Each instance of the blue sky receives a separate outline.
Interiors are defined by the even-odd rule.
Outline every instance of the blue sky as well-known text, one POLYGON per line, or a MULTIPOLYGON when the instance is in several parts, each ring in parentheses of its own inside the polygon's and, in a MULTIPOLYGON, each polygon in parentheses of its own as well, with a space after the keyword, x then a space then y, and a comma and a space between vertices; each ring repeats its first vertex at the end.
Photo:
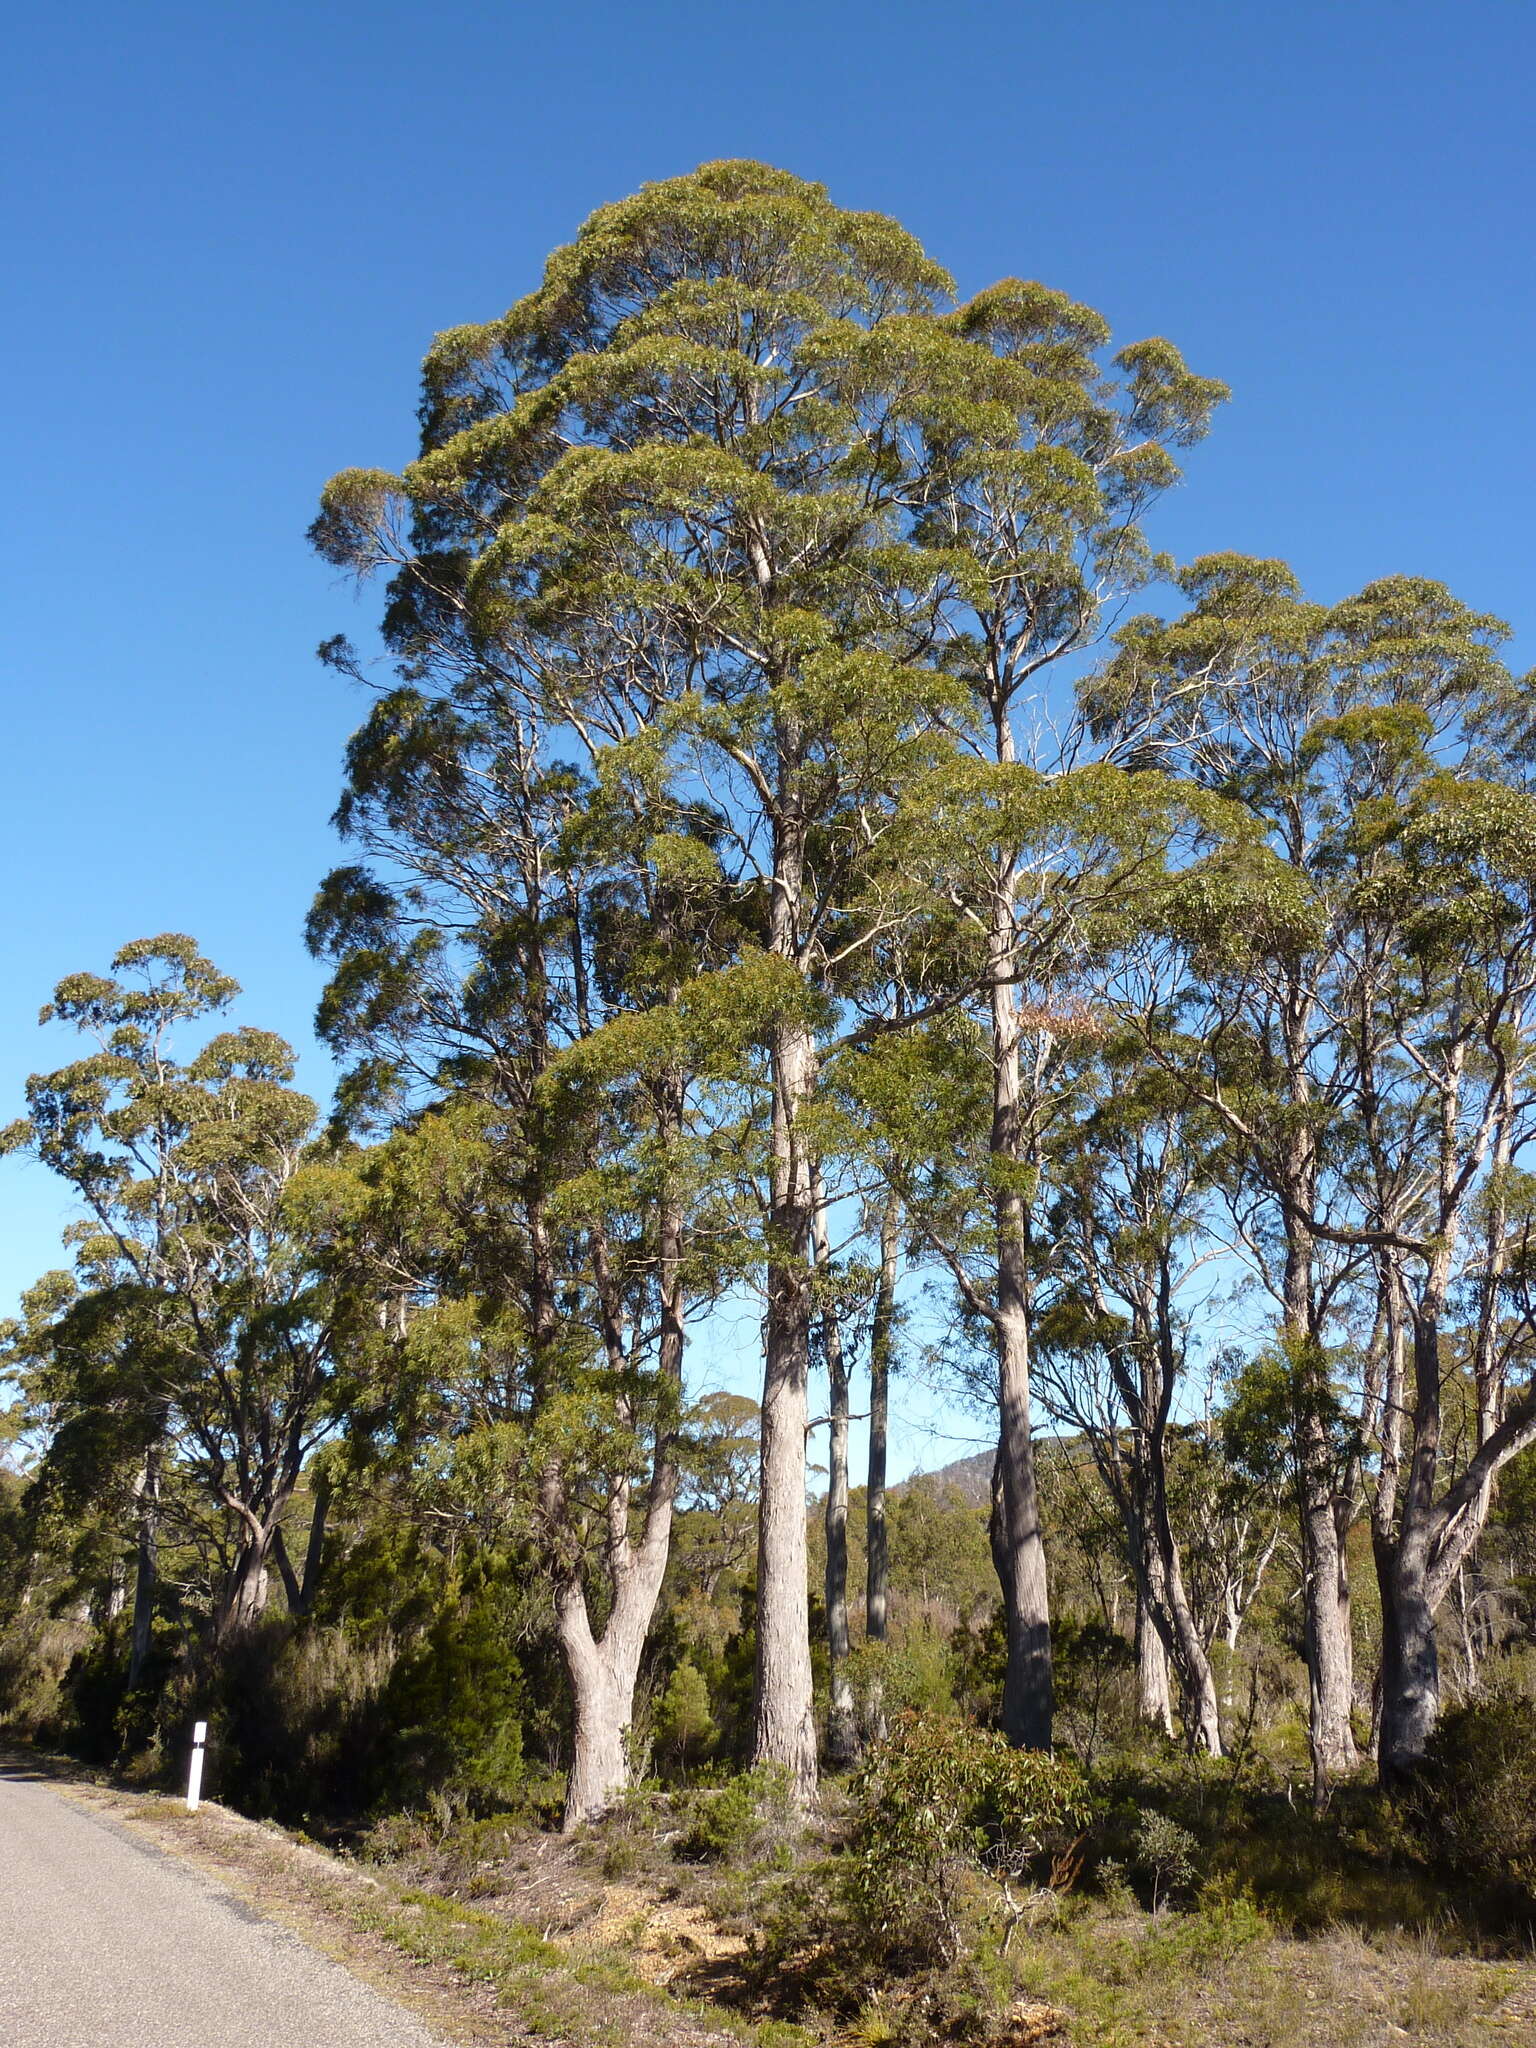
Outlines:
MULTIPOLYGON (((306 551, 303 535, 324 478, 347 464, 395 466, 411 454, 416 366, 435 329, 499 313, 594 206, 712 156, 755 155, 827 182, 838 201, 897 214, 971 290, 1004 273, 1038 277, 1102 309, 1122 340, 1163 332, 1236 393, 1155 534, 1182 557, 1222 546, 1287 557, 1324 598, 1396 569, 1429 572, 1516 625, 1521 663, 1534 661, 1532 396, 1535 10, 1519 0, 1351 4, 903 4, 570 4, 551 10, 473 0, 211 7, 97 2, 12 16, 3 111, 10 315, 0 332, 10 489, 5 493, 0 1111, 14 1112, 26 1072, 65 1055, 33 1021, 54 980, 146 931, 188 929, 249 991, 241 1014, 298 1040, 313 1090, 329 1086, 307 1030, 320 980, 299 939, 306 902, 329 864, 341 747, 362 706, 312 659, 323 635, 366 632, 373 611, 306 551)), ((0 1311, 56 1254, 63 1204, 36 1168, 0 1164, 0 1311)))

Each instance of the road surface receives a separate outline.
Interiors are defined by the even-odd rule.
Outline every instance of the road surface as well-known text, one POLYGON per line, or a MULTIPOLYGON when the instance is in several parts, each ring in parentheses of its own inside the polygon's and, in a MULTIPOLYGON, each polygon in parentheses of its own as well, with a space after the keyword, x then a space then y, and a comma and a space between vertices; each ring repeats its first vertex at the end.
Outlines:
POLYGON ((441 2039, 399 2007, 184 1864, 79 1806, 23 1767, 0 1763, 0 2042, 7 2048, 441 2048, 441 2039))

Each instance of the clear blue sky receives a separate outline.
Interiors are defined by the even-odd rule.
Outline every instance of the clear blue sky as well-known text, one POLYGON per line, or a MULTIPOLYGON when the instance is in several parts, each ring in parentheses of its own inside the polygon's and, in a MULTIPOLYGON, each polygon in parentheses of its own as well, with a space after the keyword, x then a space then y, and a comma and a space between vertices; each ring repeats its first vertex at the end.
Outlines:
MULTIPOLYGON (((1156 536, 1182 556, 1221 546, 1286 556, 1325 598, 1386 571, 1427 571, 1516 624, 1522 660, 1536 659, 1532 537, 1536 10, 1523 0, 1034 4, 1034 0, 827 0, 754 8, 677 0, 539 8, 480 0, 228 6, 85 3, 12 15, 4 86, 9 314, 0 332, 6 429, 0 1110, 14 1113, 26 1072, 64 1056, 33 1021, 55 978, 148 931, 187 929, 248 988, 242 1014, 301 1041, 311 1088, 329 1085, 307 1032, 319 978, 299 939, 306 902, 328 864, 340 749, 361 707, 311 656, 333 630, 364 634, 374 613, 307 553, 303 537, 321 483, 340 466, 399 464, 411 455, 416 366, 435 329, 501 312, 594 206, 712 156, 755 155, 828 183, 836 200, 899 215, 970 290, 1003 273, 1038 277, 1101 308, 1122 340, 1162 332, 1236 392, 1156 536)), ((61 1204, 36 1168, 0 1165, 0 1312, 55 1253, 61 1204)))

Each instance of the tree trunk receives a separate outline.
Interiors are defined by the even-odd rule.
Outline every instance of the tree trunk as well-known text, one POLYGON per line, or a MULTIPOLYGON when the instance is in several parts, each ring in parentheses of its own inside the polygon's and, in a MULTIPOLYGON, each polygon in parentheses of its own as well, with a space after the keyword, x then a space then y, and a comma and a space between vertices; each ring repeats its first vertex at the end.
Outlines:
POLYGON ((216 1639, 223 1643, 253 1628, 264 1614, 269 1588, 267 1561, 271 1543, 270 1533, 260 1538, 251 1532, 243 1539, 222 1591, 215 1618, 216 1639))
POLYGON ((1171 1738, 1173 1731, 1168 1655, 1153 1616, 1151 1601, 1141 1575, 1137 1574, 1136 1589, 1135 1642, 1137 1673, 1137 1719, 1171 1738))
POLYGON ((1155 1617, 1165 1632, 1165 1650, 1170 1654, 1178 1676, 1185 1732, 1191 1748, 1218 1758, 1222 1753, 1217 1695, 1209 1657, 1191 1608, 1183 1579, 1181 1558, 1167 1502, 1166 1477, 1166 1423, 1174 1380, 1170 1369, 1166 1379, 1167 1397, 1160 1396, 1154 1425, 1144 1438, 1143 1453, 1146 1465, 1138 1490, 1140 1519, 1150 1526, 1143 1539, 1147 1549, 1148 1578, 1155 1617))
MULTIPOLYGON (((1330 1783, 1354 1769, 1359 1761, 1352 1730, 1353 1654, 1347 1569, 1335 1511, 1334 1455, 1324 1419, 1329 1387, 1313 1315, 1313 1241, 1294 1210, 1286 1218, 1287 1243, 1284 1282, 1284 1333, 1296 1382, 1296 1438, 1294 1450, 1300 1524, 1305 1647, 1309 1684, 1309 1737, 1315 1806, 1323 1806, 1330 1783)), ((1309 1214, 1315 1199, 1316 1163, 1309 1139, 1303 1133, 1290 1140, 1285 1182, 1298 1206, 1309 1214)))
POLYGON ((156 1445, 147 1452, 137 1491, 137 1532, 135 1588, 131 1629, 128 1685, 131 1690, 140 1684, 150 1649, 158 1574, 158 1542, 160 1474, 160 1451, 156 1445))
POLYGON ((633 1707, 633 1686, 610 1674, 599 1659, 589 1666, 573 1658, 568 1643, 565 1648, 574 1697, 573 1760, 567 1783, 564 1830, 567 1835, 604 1814, 631 1780, 631 1760, 628 1740, 633 1707))
POLYGON ((618 1588, 611 1616, 600 1640, 593 1637, 584 1591, 578 1579, 570 1579, 556 1590, 557 1629, 572 1690, 574 1708, 573 1757, 566 1788, 564 1831, 568 1834, 601 1816, 630 1782, 632 1764, 630 1736, 638 1668, 662 1576, 643 1548, 618 1588))
POLYGON ((322 1473, 311 1476, 312 1510, 300 1586, 300 1610, 308 1615, 312 1609, 323 1564, 325 1538, 332 1491, 329 1480, 322 1473))
POLYGON ((1431 1549, 1440 1431, 1440 1310, 1449 1255, 1441 1251, 1432 1261, 1424 1292, 1414 1312, 1412 1340, 1415 1399, 1412 1448, 1402 1500, 1396 1543, 1378 1563, 1386 1566, 1381 1588, 1383 1613, 1382 1708, 1378 1766, 1383 1784, 1398 1782, 1417 1768, 1438 1718, 1440 1687, 1439 1660, 1430 1581, 1431 1549))
POLYGON ((273 1534, 271 1554, 281 1577, 290 1617, 297 1618, 303 1614, 302 1588, 289 1556, 283 1531, 280 1524, 273 1534))
POLYGON ((1216 1686, 1209 1657, 1192 1613, 1183 1581, 1181 1562, 1176 1544, 1170 1544, 1166 1573, 1166 1595, 1176 1643, 1185 1727, 1191 1748, 1217 1758, 1223 1754, 1216 1686))
POLYGON ((1173 1305, 1173 1274, 1166 1245, 1160 1250, 1151 1305, 1157 1342, 1142 1364, 1143 1417, 1148 1426, 1137 1433, 1143 1468, 1137 1494, 1141 1518, 1151 1523, 1151 1546, 1158 1566, 1152 1583, 1168 1630, 1167 1641, 1178 1674, 1185 1731, 1191 1748, 1219 1758, 1222 1752, 1216 1687, 1206 1647, 1190 1606, 1183 1578, 1181 1557, 1168 1504, 1167 1483, 1168 1464, 1167 1433, 1178 1376, 1179 1354, 1173 1305))
MULTIPOLYGON (((574 1702, 573 1760, 567 1783, 564 1822, 566 1834, 601 1816, 630 1782, 633 1705, 640 1661, 666 1569, 675 1478, 667 1447, 661 1471, 653 1476, 644 1532, 638 1545, 631 1545, 627 1536, 628 1487, 619 1485, 610 1504, 610 1538, 606 1553, 612 1596, 609 1616, 601 1637, 594 1636, 580 1570, 569 1569, 556 1584, 556 1626, 574 1702)), ((545 1475, 546 1513, 558 1484, 545 1475)))
MULTIPOLYGON (((761 1426, 754 1761, 784 1769, 798 1797, 809 1798, 816 1784, 817 1765, 809 1627, 806 1477, 806 1441, 812 1309, 810 1259, 813 1213, 812 1164, 802 1124, 815 1087, 818 1059, 813 1031, 792 1011, 777 1016, 770 1031, 772 1106, 764 1381, 761 1426)), ((770 913, 771 951, 800 970, 798 920, 803 877, 804 829, 796 811, 794 791, 796 737, 787 718, 780 742, 780 808, 775 823, 774 889, 770 913)))
POLYGON ((1007 1654, 1001 1720, 1003 1731, 1015 1746, 1049 1748, 1053 1707, 1048 1592, 1029 1414, 1028 1332, 1026 1319, 1010 1309, 1000 1319, 999 1343, 1001 1512, 993 1555, 1002 1588, 1007 1636, 1007 1654))
POLYGON ((1012 946, 1011 887, 994 923, 991 1003, 994 1073, 991 1151, 1001 1182, 994 1201, 997 1273, 995 1324, 998 1359, 999 1441, 992 1550, 1003 1596, 1007 1649, 1001 1718, 1003 1732, 1016 1747, 1050 1748, 1053 1706, 1051 1650, 1046 1562, 1040 1527, 1032 1429, 1030 1382, 1030 1286, 1024 1203, 1016 1182, 1025 1158, 1021 1112, 1020 1029, 1016 991, 1007 976, 1012 946))
MULTIPOLYGON (((1329 1784, 1355 1769, 1359 1761, 1351 1720, 1353 1697, 1353 1649, 1347 1561, 1339 1536, 1330 1476, 1317 1472, 1317 1445, 1310 1441, 1304 1449, 1303 1482, 1302 1515, 1303 1589, 1310 1706, 1309 1719, 1315 1798, 1321 1803, 1329 1784)), ((1321 1423, 1307 1423, 1308 1437, 1321 1437, 1321 1423)))
MULTIPOLYGON (((825 1508, 826 1565, 824 1583, 829 1669, 828 1759, 835 1766, 848 1766, 857 1754, 857 1730, 853 1692, 849 1675, 848 1546, 850 1383, 836 1303, 827 1295, 821 1303, 822 1345, 829 1377, 829 1426, 828 1489, 825 1508)), ((814 1252, 823 1287, 831 1287, 831 1273, 825 1197, 819 1172, 814 1177, 814 1252)))
MULTIPOLYGON (((889 1382, 894 1349, 897 1269, 896 1204, 893 1196, 887 1199, 880 1223, 881 1263, 873 1314, 870 1344, 870 1407, 866 1512, 866 1637, 870 1643, 885 1643, 887 1633, 888 1581, 888 1541, 886 1505, 889 1399, 889 1382)), ((872 1677, 865 1707, 866 1726, 871 1739, 882 1740, 886 1732, 882 1678, 877 1671, 872 1677)))
MULTIPOLYGON (((643 1528, 637 1545, 630 1538, 630 1488, 627 1480, 617 1483, 610 1494, 604 1560, 610 1591, 610 1610, 601 1638, 594 1636, 580 1570, 572 1567, 556 1582, 556 1621, 574 1702, 573 1760, 567 1783, 563 1829, 567 1834, 602 1815, 630 1782, 633 1705, 639 1666, 666 1571, 677 1483, 675 1449, 680 1413, 685 1341, 682 1208, 670 1187, 659 1205, 657 1271, 661 1313, 657 1363, 660 1401, 643 1528)), ((658 1135, 664 1152, 675 1142, 681 1118, 683 1085, 674 1073, 655 1084, 658 1135)), ((544 1483, 546 1511, 557 1527, 566 1517, 559 1475, 550 1473, 544 1483)), ((599 1237, 593 1250, 600 1294, 611 1306, 606 1249, 599 1237)), ((610 1346, 618 1342, 615 1324, 604 1335, 610 1346)))
POLYGON ((1421 1760, 1439 1714, 1439 1661, 1435 1625, 1419 1547, 1405 1544, 1384 1562, 1380 1728, 1377 1765, 1383 1783, 1390 1786, 1409 1776, 1421 1760))

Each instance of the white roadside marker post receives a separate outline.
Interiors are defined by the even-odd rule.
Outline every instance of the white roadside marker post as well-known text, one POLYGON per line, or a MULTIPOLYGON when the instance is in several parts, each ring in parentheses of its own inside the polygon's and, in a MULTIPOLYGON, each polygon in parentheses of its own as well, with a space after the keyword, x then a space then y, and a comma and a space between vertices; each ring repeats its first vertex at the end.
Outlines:
POLYGON ((207 1729, 207 1721, 197 1721, 194 1726, 186 1804, 188 1813, 195 1813, 199 1807, 207 1729))

